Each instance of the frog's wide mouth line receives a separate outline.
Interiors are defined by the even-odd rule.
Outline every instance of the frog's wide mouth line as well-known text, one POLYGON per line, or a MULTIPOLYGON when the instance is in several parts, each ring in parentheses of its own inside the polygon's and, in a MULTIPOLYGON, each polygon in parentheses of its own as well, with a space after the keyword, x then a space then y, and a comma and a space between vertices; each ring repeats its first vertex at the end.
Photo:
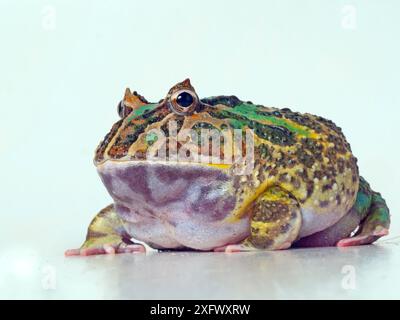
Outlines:
POLYGON ((101 162, 95 164, 96 168, 101 171, 102 167, 113 166, 125 166, 156 165, 172 166, 193 167, 206 167, 222 170, 227 170, 232 167, 232 164, 217 163, 199 162, 190 161, 156 160, 130 160, 124 159, 118 160, 112 159, 108 159, 101 162))

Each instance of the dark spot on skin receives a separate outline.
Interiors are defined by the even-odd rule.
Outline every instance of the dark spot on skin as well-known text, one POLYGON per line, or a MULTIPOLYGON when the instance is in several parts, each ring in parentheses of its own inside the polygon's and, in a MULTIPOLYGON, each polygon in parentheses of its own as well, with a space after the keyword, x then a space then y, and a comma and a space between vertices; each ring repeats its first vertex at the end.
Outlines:
POLYGON ((275 167, 273 168, 269 171, 269 175, 272 177, 277 175, 278 173, 278 169, 275 167))
MULTIPOLYGON (((142 120, 143 119, 146 119, 156 114, 157 113, 157 109, 153 109, 155 110, 150 110, 141 115, 142 120)), ((158 119, 161 120, 161 118, 158 119)))
POLYGON ((328 191, 332 189, 332 184, 326 184, 322 186, 322 191, 324 192, 328 191))
POLYGON ((306 171, 304 170, 297 170, 296 173, 297 176, 301 178, 304 182, 307 182, 308 180, 308 176, 306 171))
POLYGON ((307 198, 309 198, 312 194, 314 190, 314 182, 311 180, 310 180, 306 182, 306 188, 307 194, 307 198))
POLYGON ((350 147, 342 135, 338 136, 333 134, 328 134, 327 139, 330 142, 334 144, 334 148, 336 152, 342 154, 346 153, 346 151, 350 149, 350 147))
POLYGON ((284 182, 289 182, 290 177, 289 176, 287 173, 282 173, 284 174, 280 174, 279 179, 279 181, 284 182))
POLYGON ((242 101, 235 96, 231 95, 233 96, 218 96, 201 99, 201 102, 213 106, 220 104, 222 104, 230 107, 234 107, 242 103, 242 101))
POLYGON ((321 170, 318 170, 314 171, 314 178, 317 178, 321 180, 324 176, 325 175, 324 172, 320 171, 321 170))
POLYGON ((315 161, 315 160, 312 154, 307 153, 304 149, 300 148, 299 147, 296 151, 297 159, 298 157, 299 162, 306 166, 307 168, 311 168, 315 161))
POLYGON ((301 142, 303 147, 304 148, 309 151, 313 155, 316 160, 320 161, 322 160, 322 156, 323 148, 322 144, 318 143, 316 140, 308 138, 303 138, 301 142))
POLYGON ((328 206, 329 202, 325 200, 319 202, 319 206, 322 208, 324 208, 328 206))
POLYGON ((136 92, 138 91, 134 91, 133 94, 134 95, 139 98, 141 102, 148 104, 149 102, 141 95, 136 92))
POLYGON ((292 185, 295 189, 299 189, 301 186, 300 180, 296 178, 292 179, 292 185))
POLYGON ((259 153, 262 158, 266 159, 270 157, 271 153, 269 150, 269 147, 265 144, 261 144, 258 148, 259 153))
POLYGON ((287 224, 282 224, 284 225, 280 226, 280 231, 281 233, 285 233, 289 231, 291 227, 292 226, 288 223, 285 223, 287 224))
POLYGON ((341 175, 344 171, 345 167, 345 160, 343 158, 339 158, 337 161, 338 170, 341 175))
POLYGON ((335 132, 340 135, 342 135, 342 133, 341 128, 335 125, 332 121, 319 116, 317 116, 316 119, 317 120, 321 123, 325 125, 327 127, 335 132))
POLYGON ((254 133, 261 138, 269 141, 275 144, 286 146, 284 145, 294 145, 295 141, 293 133, 287 129, 279 126, 265 125, 251 120, 248 124, 249 128, 254 130, 254 133))
POLYGON ((215 126, 209 123, 205 122, 199 122, 195 123, 192 127, 192 129, 196 130, 201 129, 208 129, 213 130, 211 129, 218 130, 215 126))

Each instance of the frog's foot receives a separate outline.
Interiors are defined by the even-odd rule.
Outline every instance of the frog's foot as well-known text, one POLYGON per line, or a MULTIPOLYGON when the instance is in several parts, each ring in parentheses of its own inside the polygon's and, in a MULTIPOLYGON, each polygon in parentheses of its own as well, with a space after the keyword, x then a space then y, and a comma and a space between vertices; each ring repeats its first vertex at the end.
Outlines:
MULTIPOLYGON (((232 244, 219 247, 213 249, 214 252, 237 253, 242 252, 261 251, 259 250, 263 248, 258 248, 251 244, 244 242, 240 244, 232 244)), ((287 243, 278 248, 271 249, 265 248, 265 250, 273 250, 286 249, 290 247, 291 243, 287 243)))
POLYGON ((223 251, 227 253, 248 251, 261 250, 276 250, 289 248, 298 236, 301 225, 301 213, 299 205, 296 199, 286 191, 278 187, 272 187, 263 193, 256 201, 253 208, 253 213, 250 225, 250 236, 243 240, 241 243, 228 245, 223 247, 216 248, 213 250, 219 252, 223 251))
POLYGON ((247 246, 244 244, 230 244, 232 245, 227 245, 219 247, 213 249, 214 252, 222 252, 229 253, 242 252, 253 251, 257 250, 255 247, 251 246, 247 246))
POLYGON ((366 180, 360 177, 360 182, 356 200, 353 206, 348 213, 344 216, 334 225, 326 229, 303 238, 295 242, 294 246, 299 247, 306 247, 339 246, 353 246, 365 244, 369 244, 388 233, 390 219, 388 209, 384 201, 380 195, 372 190, 366 180), (351 236, 358 227, 359 232, 351 236))
POLYGON ((129 244, 121 243, 120 245, 106 244, 101 245, 97 246, 94 246, 87 248, 70 249, 65 252, 65 256, 87 256, 94 255, 109 254, 132 253, 145 253, 146 251, 145 247, 140 244, 129 244))
POLYGON ((65 252, 65 256, 74 256, 79 255, 83 256, 103 254, 131 253, 142 252, 146 251, 144 246, 140 244, 136 244, 131 241, 129 235, 127 235, 123 226, 123 222, 119 217, 115 211, 113 205, 110 205, 99 212, 92 221, 89 226, 85 242, 82 245, 79 249, 70 249, 65 252))
POLYGON ((379 239, 379 238, 388 234, 388 229, 382 229, 381 231, 377 231, 375 232, 371 235, 360 235, 340 240, 336 245, 339 247, 358 246, 363 245, 370 244, 374 242, 379 239))
POLYGON ((357 232, 353 237, 345 238, 337 242, 336 246, 340 247, 355 246, 361 245, 370 244, 374 242, 381 237, 386 235, 389 233, 390 217, 389 210, 384 199, 383 199, 379 193, 374 192, 372 193, 371 204, 369 210, 366 216, 362 221, 357 232))

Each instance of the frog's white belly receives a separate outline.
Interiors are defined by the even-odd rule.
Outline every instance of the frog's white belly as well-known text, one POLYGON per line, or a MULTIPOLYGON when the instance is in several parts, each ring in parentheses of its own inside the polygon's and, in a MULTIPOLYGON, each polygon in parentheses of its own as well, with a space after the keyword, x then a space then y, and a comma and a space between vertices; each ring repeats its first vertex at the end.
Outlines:
MULTIPOLYGON (((232 186, 232 178, 225 173, 212 167, 187 165, 178 166, 156 163, 113 162, 109 161, 98 167, 98 171, 107 189, 114 200, 115 208, 118 213, 126 223, 125 228, 129 235, 156 248, 178 248, 185 247, 201 250, 209 250, 223 245, 237 243, 246 238, 250 232, 250 224, 248 216, 234 222, 227 220, 235 207, 237 199, 232 186)), ((342 208, 328 207, 316 212, 313 207, 302 207, 303 220, 299 238, 304 237, 327 228, 337 222, 345 213, 342 208)))
POLYGON ((248 219, 243 219, 234 224, 220 223, 204 223, 200 224, 196 221, 190 220, 181 222, 175 226, 166 221, 145 217, 141 222, 135 223, 127 222, 126 227, 127 231, 133 238, 144 242, 155 248, 161 249, 164 248, 190 248, 200 250, 208 250, 228 244, 239 242, 248 236, 250 228, 248 219))
POLYGON ((225 173, 213 167, 186 165, 175 165, 156 163, 141 163, 108 162, 97 168, 104 184, 114 200, 115 209, 126 223, 127 232, 134 238, 145 242, 156 248, 170 248, 187 247, 200 250, 206 250, 232 243, 238 242, 248 236, 250 228, 249 221, 247 217, 234 222, 226 221, 229 217, 236 205, 236 196, 232 187, 232 178, 225 173))

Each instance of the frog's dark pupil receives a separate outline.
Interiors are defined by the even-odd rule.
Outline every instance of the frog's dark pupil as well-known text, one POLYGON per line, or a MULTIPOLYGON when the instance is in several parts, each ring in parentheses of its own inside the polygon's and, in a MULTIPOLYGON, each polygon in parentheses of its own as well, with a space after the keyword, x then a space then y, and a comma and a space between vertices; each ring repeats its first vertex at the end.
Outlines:
POLYGON ((176 100, 177 104, 184 108, 188 107, 192 104, 194 100, 192 95, 186 92, 183 92, 179 94, 176 100))

